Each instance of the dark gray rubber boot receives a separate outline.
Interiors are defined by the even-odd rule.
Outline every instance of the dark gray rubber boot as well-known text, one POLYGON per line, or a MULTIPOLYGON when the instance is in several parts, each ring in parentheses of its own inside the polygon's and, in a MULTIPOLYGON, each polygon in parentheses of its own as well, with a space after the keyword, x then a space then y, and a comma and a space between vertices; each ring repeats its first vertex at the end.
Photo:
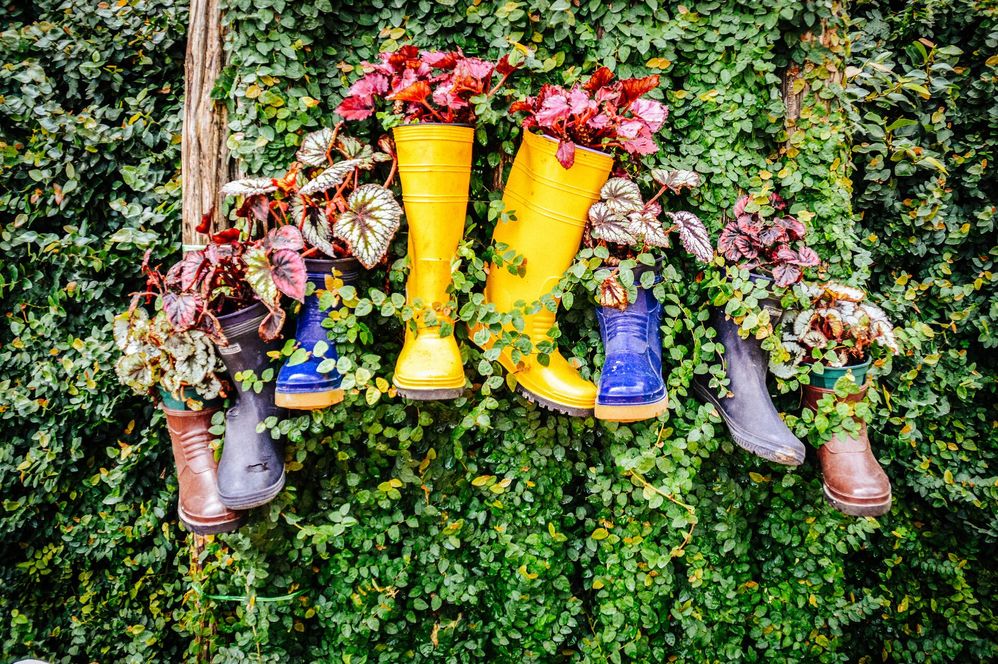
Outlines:
POLYGON ((767 460, 794 467, 804 462, 805 447, 784 424, 772 402, 767 385, 768 360, 759 340, 753 338, 743 339, 738 335, 738 324, 725 318, 723 311, 715 308, 711 314, 711 322, 718 334, 718 341, 724 345, 724 368, 730 382, 728 388, 732 396, 722 399, 708 384, 709 376, 694 376, 693 388, 701 399, 715 406, 724 420, 735 443, 744 449, 767 460))
POLYGON ((228 371, 238 395, 237 403, 227 411, 223 450, 218 466, 218 491, 223 504, 231 510, 245 510, 269 503, 285 485, 284 441, 272 438, 270 430, 257 433, 257 424, 271 416, 283 417, 285 411, 274 405, 275 382, 271 379, 260 392, 242 390, 240 382, 234 378, 237 373, 252 369, 258 379, 271 362, 266 353, 280 349, 281 343, 277 341, 267 343, 261 340, 257 330, 268 310, 260 303, 219 318, 230 345, 217 349, 228 371))

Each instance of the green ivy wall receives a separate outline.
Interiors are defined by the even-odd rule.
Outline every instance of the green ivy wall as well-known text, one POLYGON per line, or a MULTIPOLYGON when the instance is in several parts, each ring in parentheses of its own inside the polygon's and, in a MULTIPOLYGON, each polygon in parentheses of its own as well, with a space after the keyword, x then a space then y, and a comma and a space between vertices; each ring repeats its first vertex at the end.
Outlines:
MULTIPOLYGON (((572 82, 602 62, 623 75, 662 74, 661 96, 672 107, 656 161, 701 172, 707 184, 680 203, 700 213, 715 233, 739 191, 780 190, 796 203, 833 275, 867 286, 897 322, 906 352, 881 368, 873 443, 894 485, 894 509, 880 520, 845 518, 825 504, 814 459, 794 471, 753 458, 733 445, 719 419, 690 395, 690 379, 719 360, 704 314, 708 279, 680 251, 669 254, 661 297, 671 408, 661 420, 622 426, 540 412, 507 390, 499 366, 484 360, 458 325, 472 396, 449 404, 408 404, 384 392, 402 337, 405 236, 398 237, 387 267, 369 273, 334 329, 356 390, 342 406, 283 422, 289 441, 289 488, 237 534, 217 537, 197 549, 174 517, 176 484, 164 422, 147 401, 130 396, 114 379, 110 319, 138 284, 138 263, 146 247, 167 262, 179 254, 179 144, 186 4, 169 0, 0 2, 0 305, 0 659, 34 656, 57 662, 231 661, 462 662, 988 661, 998 658, 995 554, 998 531, 995 239, 998 22, 993 4, 965 0, 881 2, 527 0, 520 2, 231 0, 227 6, 230 63, 215 94, 230 105, 230 145, 247 173, 272 173, 287 164, 302 133, 324 124, 354 76, 349 65, 405 41, 495 57, 517 42, 536 50, 537 70, 516 75, 510 94, 547 82, 572 82), (780 79, 790 64, 799 65, 800 117, 787 124, 780 79)), ((482 119, 461 272, 454 278, 462 316, 475 315, 503 176, 517 144, 517 128, 498 111, 482 119)), ((582 260, 567 280, 560 343, 594 378, 603 362, 591 296, 593 264, 582 260)), ((804 437, 795 382, 776 385, 789 422, 804 437)))

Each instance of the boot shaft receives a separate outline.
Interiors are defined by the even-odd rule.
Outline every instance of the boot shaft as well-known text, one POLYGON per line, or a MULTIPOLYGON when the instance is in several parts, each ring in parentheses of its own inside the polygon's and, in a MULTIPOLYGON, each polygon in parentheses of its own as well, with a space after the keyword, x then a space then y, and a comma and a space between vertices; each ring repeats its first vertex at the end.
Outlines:
MULTIPOLYGON (((306 296, 297 316, 295 340, 310 352, 317 341, 328 341, 326 328, 321 325, 331 311, 340 308, 341 304, 337 302, 331 309, 321 309, 318 294, 314 292, 306 296)), ((359 277, 360 263, 355 259, 345 259, 327 260, 305 259, 308 281, 314 285, 317 290, 326 288, 326 279, 334 277, 334 269, 338 279, 345 285, 355 284, 359 277)))
POLYGON ((210 444, 214 437, 209 431, 212 417, 218 408, 207 408, 200 411, 176 410, 163 406, 162 409, 166 417, 173 453, 178 475, 182 477, 185 467, 196 473, 215 472, 216 464, 210 444))
POLYGON ((239 373, 245 371, 253 371, 259 380, 271 361, 267 353, 280 351, 281 343, 279 339, 269 342, 262 341, 258 333, 258 327, 268 312, 262 304, 256 303, 249 307, 219 318, 224 333, 229 342, 227 346, 218 348, 219 355, 229 374, 236 390, 240 396, 240 402, 250 400, 259 405, 260 414, 272 414, 275 386, 274 381, 265 382, 261 392, 243 390, 241 382, 234 377, 239 373))
POLYGON ((609 307, 597 307, 597 313, 606 355, 621 353, 648 353, 660 363, 661 359, 661 340, 660 330, 661 306, 649 290, 639 287, 634 301, 629 303, 625 310, 609 307))
POLYGON ((447 301, 447 289, 451 281, 451 263, 463 234, 469 194, 474 129, 468 126, 433 124, 397 126, 393 131, 397 149, 400 177, 408 230, 408 256, 410 272, 407 284, 407 297, 410 304, 419 299, 425 306, 447 301))
POLYGON ((599 192, 608 177, 614 161, 609 155, 577 146, 575 162, 571 169, 566 169, 556 160, 558 142, 526 130, 504 190, 503 199, 506 211, 515 215, 515 221, 497 221, 493 236, 494 242, 504 244, 524 259, 524 276, 510 274, 505 267, 492 266, 486 286, 486 298, 501 311, 510 311, 519 299, 529 305, 553 289, 571 264, 580 245, 589 208, 599 197, 599 192))

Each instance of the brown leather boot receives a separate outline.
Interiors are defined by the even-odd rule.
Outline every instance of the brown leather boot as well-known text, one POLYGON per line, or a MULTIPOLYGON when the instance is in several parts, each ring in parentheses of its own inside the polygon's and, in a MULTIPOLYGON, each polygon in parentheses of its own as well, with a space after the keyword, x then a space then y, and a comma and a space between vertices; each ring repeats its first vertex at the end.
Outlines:
MULTIPOLYGON (((865 422, 858 420, 859 431, 855 438, 846 433, 837 433, 827 442, 817 448, 818 457, 822 468, 824 491, 827 499, 834 507, 845 514, 855 516, 881 516, 889 511, 892 499, 890 481, 871 451, 865 422)), ((825 394, 834 394, 834 390, 809 385, 804 387, 804 406, 817 412, 817 404, 825 394)), ((858 393, 841 399, 844 403, 856 403, 865 398, 869 385, 867 384, 858 393)))
POLYGON ((194 533, 202 535, 233 531, 239 526, 241 518, 239 513, 231 511, 222 504, 217 487, 217 464, 210 446, 212 436, 209 432, 212 416, 218 409, 206 409, 199 411, 169 409, 163 406, 171 439, 179 483, 178 515, 181 521, 194 533))

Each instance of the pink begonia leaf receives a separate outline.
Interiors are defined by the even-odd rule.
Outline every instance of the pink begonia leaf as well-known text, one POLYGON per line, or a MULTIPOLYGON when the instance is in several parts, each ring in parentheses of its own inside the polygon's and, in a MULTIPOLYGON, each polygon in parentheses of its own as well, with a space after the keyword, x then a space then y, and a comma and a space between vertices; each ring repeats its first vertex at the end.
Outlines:
POLYGON ((789 264, 783 264, 773 267, 773 275, 777 286, 787 287, 799 281, 803 275, 801 269, 797 265, 789 264))
POLYGON ((621 123, 617 132, 619 137, 627 139, 633 139, 637 137, 645 127, 643 122, 636 120, 627 120, 621 123))
POLYGON ((744 214, 746 205, 749 201, 749 196, 743 196, 738 199, 734 207, 733 213, 736 218, 741 216, 744 214))
POLYGON ((368 101, 375 96, 383 94, 388 91, 389 85, 388 78, 382 74, 378 73, 371 73, 357 80, 348 90, 348 95, 362 97, 364 101, 368 101))
POLYGON ((569 169, 574 165, 575 155, 575 145, 572 141, 561 139, 556 155, 559 162, 565 169, 569 169))
POLYGON ((485 79, 491 77, 494 68, 494 64, 477 58, 466 58, 458 61, 456 69, 461 71, 461 73, 466 73, 477 79, 485 79))
POLYGON ((663 125, 668 115, 668 108, 663 104, 654 100, 638 99, 632 103, 630 109, 633 116, 643 121, 652 133, 657 132, 663 125))
POLYGON ((367 100, 366 101, 355 97, 347 97, 334 111, 346 120, 362 120, 367 118, 373 114, 373 99, 367 100))
POLYGON ((553 95, 544 100, 541 108, 536 115, 537 120, 541 125, 550 126, 559 120, 566 118, 570 113, 570 108, 567 98, 562 95, 553 95))
POLYGON ((629 153, 646 155, 655 153, 658 149, 658 146, 650 136, 641 135, 636 138, 621 142, 622 147, 629 153))
POLYGON ((423 62, 432 67, 448 69, 453 68, 456 63, 459 56, 459 52, 432 51, 422 51, 420 55, 423 62))
POLYGON ((820 263, 820 259, 817 253, 809 247, 803 246, 798 251, 798 260, 797 264, 803 267, 812 267, 816 266, 820 263))
POLYGON ((466 107, 469 104, 459 96, 452 94, 453 84, 449 85, 443 85, 439 87, 433 92, 432 97, 434 103, 441 107, 454 109, 466 107))
POLYGON ((609 124, 610 120, 608 116, 602 113, 596 115, 588 121, 587 125, 591 128, 599 130, 604 128, 609 124))
POLYGON ((580 115, 589 111, 597 109, 596 103, 590 99, 589 95, 584 91, 578 88, 574 88, 570 91, 568 100, 571 110, 571 114, 580 115))

